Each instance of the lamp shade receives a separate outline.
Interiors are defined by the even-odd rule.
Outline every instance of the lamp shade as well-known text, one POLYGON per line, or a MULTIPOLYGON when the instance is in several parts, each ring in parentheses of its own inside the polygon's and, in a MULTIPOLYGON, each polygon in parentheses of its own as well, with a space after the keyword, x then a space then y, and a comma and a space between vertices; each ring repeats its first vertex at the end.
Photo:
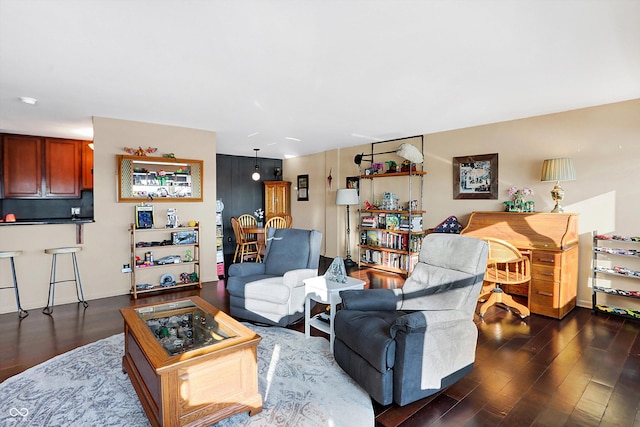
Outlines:
POLYGON ((355 205, 359 204, 358 191, 357 189, 338 189, 336 196, 336 205, 355 205))
POLYGON ((548 159, 543 162, 541 177, 541 181, 571 181, 576 179, 576 174, 573 159, 569 158, 558 158, 554 159, 548 159))

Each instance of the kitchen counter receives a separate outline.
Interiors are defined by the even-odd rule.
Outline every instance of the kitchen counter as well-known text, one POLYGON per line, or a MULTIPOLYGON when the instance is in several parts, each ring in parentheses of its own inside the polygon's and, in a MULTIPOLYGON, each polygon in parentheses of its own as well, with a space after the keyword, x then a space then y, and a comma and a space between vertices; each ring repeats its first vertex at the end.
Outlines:
POLYGON ((66 218, 50 218, 48 219, 30 219, 18 220, 14 222, 0 222, 0 226, 28 225, 34 225, 57 224, 83 224, 95 222, 93 218, 80 218, 76 219, 66 218))

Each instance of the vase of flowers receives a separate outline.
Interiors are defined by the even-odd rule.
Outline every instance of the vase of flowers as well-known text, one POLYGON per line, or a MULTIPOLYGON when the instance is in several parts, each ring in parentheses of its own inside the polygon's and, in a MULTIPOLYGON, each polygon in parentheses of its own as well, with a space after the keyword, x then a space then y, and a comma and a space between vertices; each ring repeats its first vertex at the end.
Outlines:
POLYGON ((533 207, 534 205, 532 201, 527 201, 526 199, 534 194, 530 188, 524 187, 520 189, 512 185, 507 191, 508 195, 513 200, 505 202, 505 210, 515 212, 529 212, 533 211, 533 207))
POLYGON ((263 225, 264 215, 264 211, 262 208, 258 208, 258 209, 254 211, 254 215, 257 221, 258 227, 262 227, 263 225))

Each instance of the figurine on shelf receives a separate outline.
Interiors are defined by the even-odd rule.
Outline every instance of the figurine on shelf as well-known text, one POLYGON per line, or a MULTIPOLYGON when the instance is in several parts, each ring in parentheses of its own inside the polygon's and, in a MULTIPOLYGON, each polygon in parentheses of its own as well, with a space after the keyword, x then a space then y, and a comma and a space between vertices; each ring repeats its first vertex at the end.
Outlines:
POLYGON ((377 174, 381 171, 383 170, 383 163, 377 162, 373 163, 371 169, 373 174, 377 174))
POLYGON ((417 171, 416 170, 416 164, 408 160, 404 160, 401 165, 401 172, 409 172, 410 170, 413 172, 417 171))
POLYGON ((388 173, 397 173, 397 164, 395 161, 391 160, 392 161, 387 161, 385 162, 388 168, 389 169, 385 172, 388 173))
POLYGON ((375 206, 371 205, 368 201, 365 200, 364 202, 365 206, 365 209, 369 210, 371 209, 375 209, 375 206))

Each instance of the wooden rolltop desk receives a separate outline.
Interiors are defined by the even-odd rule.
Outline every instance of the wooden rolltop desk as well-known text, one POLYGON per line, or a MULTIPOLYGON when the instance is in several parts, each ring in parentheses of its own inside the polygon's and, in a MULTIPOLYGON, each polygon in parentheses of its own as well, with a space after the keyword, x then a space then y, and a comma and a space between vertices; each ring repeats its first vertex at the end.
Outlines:
POLYGON ((524 213, 502 212, 473 212, 466 227, 460 234, 479 238, 490 237, 508 241, 524 253, 529 254, 531 261, 531 281, 527 292, 529 309, 533 313, 561 319, 576 306, 578 271, 578 215, 569 213, 524 213))

